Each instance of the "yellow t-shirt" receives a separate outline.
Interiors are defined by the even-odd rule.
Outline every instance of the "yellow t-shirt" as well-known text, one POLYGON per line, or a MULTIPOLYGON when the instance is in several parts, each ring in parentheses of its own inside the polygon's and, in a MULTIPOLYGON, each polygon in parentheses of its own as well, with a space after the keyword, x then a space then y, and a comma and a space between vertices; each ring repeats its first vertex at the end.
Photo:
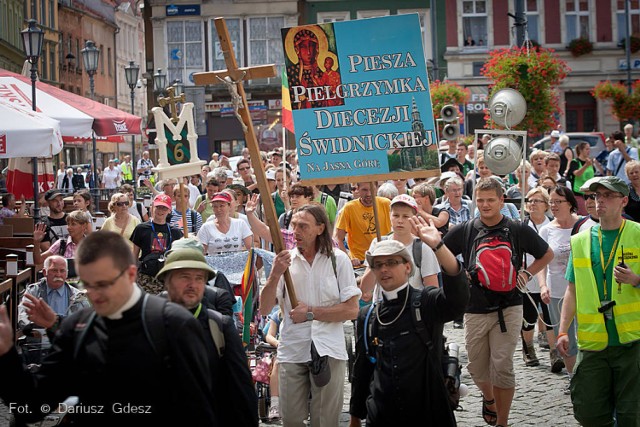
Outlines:
POLYGON ((122 236, 133 250, 133 243, 129 240, 136 226, 140 224, 140 220, 136 217, 130 215, 130 219, 124 231, 119 227, 115 223, 113 215, 106 219, 100 230, 111 231, 122 235, 122 236))
MULTIPOLYGON (((368 249, 372 240, 376 237, 376 233, 373 206, 365 207, 358 198, 349 202, 345 205, 339 218, 336 228, 346 231, 348 243, 351 259, 365 260, 365 253, 368 249)), ((380 232, 383 237, 391 231, 390 212, 390 200, 383 197, 376 197, 378 209, 378 218, 380 226, 380 232)))

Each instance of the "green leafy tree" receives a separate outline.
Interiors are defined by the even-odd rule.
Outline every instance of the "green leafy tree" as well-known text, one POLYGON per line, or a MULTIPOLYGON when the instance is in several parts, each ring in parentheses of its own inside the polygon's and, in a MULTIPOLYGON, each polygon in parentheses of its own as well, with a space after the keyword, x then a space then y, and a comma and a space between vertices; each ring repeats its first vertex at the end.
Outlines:
POLYGON ((609 81, 604 81, 597 84, 591 92, 595 98, 603 101, 607 101, 611 103, 612 112, 619 121, 628 121, 640 118, 640 80, 636 80, 632 85, 632 90, 630 95, 626 86, 620 83, 613 83, 609 81))
POLYGON ((440 110, 446 105, 453 105, 457 108, 459 104, 463 104, 470 98, 470 91, 455 83, 446 81, 444 82, 437 80, 430 84, 430 91, 432 103, 432 107, 434 114, 434 118, 436 119, 440 118, 440 110))
MULTIPOLYGON (((512 130, 525 130, 532 136, 542 134, 556 127, 558 123, 557 117, 561 111, 556 88, 567 75, 570 70, 566 63, 557 57, 554 51, 550 49, 525 47, 514 47, 490 51, 489 58, 482 70, 482 74, 493 82, 490 86, 490 97, 502 88, 510 88, 520 91, 527 103, 527 113, 523 121, 512 130)), ((491 120, 488 114, 484 117, 492 128, 498 128, 491 120)))

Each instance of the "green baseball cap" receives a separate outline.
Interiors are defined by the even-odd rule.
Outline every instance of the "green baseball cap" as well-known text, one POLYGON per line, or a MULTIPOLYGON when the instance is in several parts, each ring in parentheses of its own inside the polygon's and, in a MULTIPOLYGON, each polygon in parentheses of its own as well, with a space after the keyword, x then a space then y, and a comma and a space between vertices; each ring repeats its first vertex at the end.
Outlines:
POLYGON ((176 270, 187 269, 198 269, 207 272, 208 276, 208 280, 212 280, 216 274, 214 270, 207 264, 202 251, 195 250, 190 248, 183 248, 175 249, 175 248, 170 251, 166 257, 165 262, 163 267, 155 277, 159 280, 163 280, 166 273, 176 270))
POLYGON ((629 196, 629 188, 627 184, 619 178, 615 176, 608 176, 602 178, 596 182, 592 183, 589 188, 590 191, 596 191, 598 186, 602 186, 612 191, 620 193, 624 196, 629 196))

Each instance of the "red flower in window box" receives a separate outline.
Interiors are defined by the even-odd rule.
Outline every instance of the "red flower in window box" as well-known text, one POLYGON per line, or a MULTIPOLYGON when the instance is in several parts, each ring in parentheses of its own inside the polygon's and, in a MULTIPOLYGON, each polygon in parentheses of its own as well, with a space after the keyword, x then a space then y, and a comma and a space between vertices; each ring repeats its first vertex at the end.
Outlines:
POLYGON ((571 41, 568 47, 574 57, 578 57, 587 54, 591 53, 593 50, 593 45, 588 39, 584 38, 578 38, 571 41))

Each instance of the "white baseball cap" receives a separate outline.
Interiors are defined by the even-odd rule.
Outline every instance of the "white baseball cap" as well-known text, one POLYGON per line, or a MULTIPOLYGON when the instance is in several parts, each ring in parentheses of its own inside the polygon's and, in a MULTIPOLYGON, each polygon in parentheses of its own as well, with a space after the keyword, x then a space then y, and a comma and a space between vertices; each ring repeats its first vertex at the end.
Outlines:
POLYGON ((390 206, 392 207, 396 204, 404 204, 412 208, 416 212, 418 211, 418 207, 417 203, 414 198, 406 194, 401 194, 399 195, 394 197, 391 202, 390 206))

